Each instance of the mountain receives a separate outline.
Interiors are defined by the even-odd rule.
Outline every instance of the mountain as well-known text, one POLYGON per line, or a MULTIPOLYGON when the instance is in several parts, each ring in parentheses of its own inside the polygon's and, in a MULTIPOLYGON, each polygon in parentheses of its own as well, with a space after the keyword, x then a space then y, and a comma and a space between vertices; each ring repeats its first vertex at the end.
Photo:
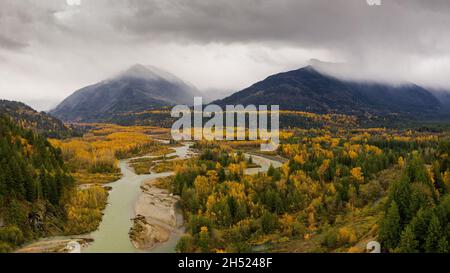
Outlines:
POLYGON ((439 100, 443 107, 442 107, 444 112, 446 113, 450 113, 450 92, 449 90, 441 89, 430 89, 430 92, 439 100))
POLYGON ((72 128, 65 126, 63 122, 43 112, 38 112, 33 109, 25 104, 20 102, 10 101, 4 100, 0 100, 0 115, 6 115, 25 128, 30 129, 37 133, 41 134, 47 137, 56 138, 65 138, 71 136, 73 132, 72 128))
POLYGON ((80 89, 66 99, 53 110, 49 113, 65 121, 87 121, 91 122, 108 120, 111 116, 131 112, 136 112, 180 104, 193 104, 193 97, 200 94, 194 87, 184 82, 175 76, 169 73, 153 67, 140 65, 133 66, 126 71, 111 79, 80 89))
POLYGON ((213 102, 221 106, 241 104, 246 105, 252 104, 259 105, 280 105, 280 110, 295 110, 322 113, 365 114, 385 114, 400 113, 413 114, 419 113, 426 114, 441 110, 441 103, 428 90, 413 84, 391 85, 372 82, 355 82, 342 80, 320 73, 312 65, 300 69, 270 76, 264 80, 253 85, 224 99, 213 102))

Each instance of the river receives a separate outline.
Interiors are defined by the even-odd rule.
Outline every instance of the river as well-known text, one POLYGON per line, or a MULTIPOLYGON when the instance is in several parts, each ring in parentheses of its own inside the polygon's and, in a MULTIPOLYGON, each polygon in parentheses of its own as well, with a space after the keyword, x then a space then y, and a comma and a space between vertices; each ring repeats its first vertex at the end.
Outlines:
MULTIPOLYGON (((97 230, 90 235, 94 240, 92 244, 82 251, 86 253, 137 253, 142 252, 165 253, 175 252, 175 246, 182 233, 181 227, 177 232, 173 232, 169 240, 148 251, 142 251, 135 248, 132 244, 129 237, 129 231, 133 224, 132 219, 134 215, 133 209, 136 201, 141 193, 141 186, 146 180, 170 176, 174 172, 144 175, 136 175, 128 165, 130 159, 120 161, 120 167, 123 175, 122 179, 107 185, 112 187, 108 199, 108 205, 105 209, 103 219, 97 230)), ((276 167, 280 167, 281 163, 270 159, 255 155, 251 155, 254 163, 261 166, 258 168, 252 168, 245 171, 246 174, 254 174, 267 171, 270 165, 276 167)), ((181 159, 189 157, 189 149, 190 143, 185 143, 183 146, 174 148, 176 152, 167 156, 176 155, 181 159)), ((179 210, 176 216, 178 221, 182 222, 182 217, 179 210)), ((249 153, 244 156, 250 157, 249 153)))
MULTIPOLYGON (((109 194, 107 207, 104 211, 104 216, 97 230, 90 235, 94 241, 91 245, 82 251, 86 253, 131 253, 142 252, 134 247, 131 242, 129 236, 129 231, 133 224, 132 220, 134 213, 133 209, 136 201, 141 192, 140 185, 147 180, 170 176, 174 172, 160 173, 154 173, 147 175, 138 175, 128 166, 128 162, 132 159, 120 160, 120 167, 123 175, 121 179, 113 183, 107 185, 113 187, 109 194)), ((152 252, 156 251, 165 252, 174 252, 176 243, 172 237, 169 241, 154 248, 152 252)), ((186 142, 183 146, 174 148, 175 152, 167 156, 175 155, 182 159, 187 157, 190 144, 186 142)))

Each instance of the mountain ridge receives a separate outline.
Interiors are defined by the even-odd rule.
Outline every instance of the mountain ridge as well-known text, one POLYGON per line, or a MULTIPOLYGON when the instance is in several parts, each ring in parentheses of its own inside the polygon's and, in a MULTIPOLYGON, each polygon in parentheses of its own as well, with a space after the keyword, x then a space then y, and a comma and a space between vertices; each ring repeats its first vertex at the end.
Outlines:
POLYGON ((73 129, 66 126, 63 122, 56 118, 44 112, 39 112, 24 103, 15 101, 4 100, 0 100, 0 115, 6 115, 25 128, 32 130, 36 133, 41 134, 47 137, 56 138, 66 138, 71 136, 74 134, 73 129))
POLYGON ((306 111, 318 113, 325 113, 362 114, 366 113, 377 114, 402 113, 429 113, 440 110, 442 106, 438 99, 427 89, 411 83, 396 85, 365 81, 360 82, 341 80, 332 76, 326 75, 318 71, 312 66, 307 66, 302 68, 272 75, 261 81, 256 83, 221 100, 217 100, 213 103, 223 106, 229 104, 280 105, 281 110, 291 110, 306 111))
MULTIPOLYGON (((241 104, 268 105, 279 105, 281 110, 303 111, 321 114, 328 113, 335 113, 362 116, 380 116, 400 114, 406 116, 423 117, 435 117, 439 114, 443 114, 443 103, 429 90, 413 83, 391 84, 369 81, 343 80, 319 71, 315 67, 310 65, 299 69, 275 74, 227 97, 211 102, 220 106, 241 104)), ((198 90, 172 74, 151 66, 135 65, 114 77, 80 89, 67 98, 49 113, 65 121, 98 122, 109 122, 114 120, 118 117, 148 110, 156 110, 179 104, 192 105, 193 97, 202 95, 198 90)))
POLYGON ((54 109, 49 112, 62 120, 69 121, 100 121, 108 118, 112 115, 160 108, 166 106, 170 106, 178 104, 192 104, 194 96, 201 94, 194 86, 186 83, 171 73, 153 67, 136 64, 131 67, 127 70, 113 77, 95 84, 82 88, 76 91, 62 102, 54 109))

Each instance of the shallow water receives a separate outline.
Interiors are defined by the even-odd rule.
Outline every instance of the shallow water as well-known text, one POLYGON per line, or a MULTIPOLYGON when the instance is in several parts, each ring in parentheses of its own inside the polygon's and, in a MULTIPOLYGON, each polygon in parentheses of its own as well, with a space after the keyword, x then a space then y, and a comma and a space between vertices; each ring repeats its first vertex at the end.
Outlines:
MULTIPOLYGON (((134 206, 136 201, 141 193, 140 187, 145 180, 170 176, 173 172, 147 175, 137 175, 127 166, 130 159, 120 161, 120 166, 123 176, 119 181, 109 184, 112 188, 108 200, 108 205, 105 209, 103 219, 97 231, 90 234, 94 242, 82 251, 86 253, 139 253, 143 252, 162 253, 173 253, 179 238, 184 234, 184 228, 181 226, 173 233, 168 241, 159 245, 148 251, 137 250, 132 244, 128 234, 133 224, 132 218, 134 214, 134 206)), ((254 174, 267 171, 270 165, 276 167, 280 167, 281 163, 260 156, 252 155, 253 162, 261 166, 260 168, 246 169, 245 174, 254 174)), ((180 158, 187 158, 190 143, 186 143, 184 146, 175 148, 176 152, 170 155, 176 155, 180 158)), ((183 222, 181 212, 178 208, 176 216, 178 224, 183 222)), ((251 156, 246 154, 247 157, 251 156)))
MULTIPOLYGON (((132 218, 134 213, 133 210, 135 203, 141 192, 140 187, 145 180, 170 176, 173 172, 145 175, 136 175, 128 166, 129 159, 120 161, 120 167, 123 175, 122 179, 107 185, 112 187, 108 199, 108 204, 104 212, 104 216, 97 230, 90 235, 94 241, 91 245, 82 251, 86 253, 132 253, 143 252, 133 247, 128 234, 133 224, 132 218)), ((169 241, 154 248, 151 252, 174 252, 176 244, 181 235, 178 232, 172 235, 169 241)), ((183 146, 174 148, 176 152, 167 156, 177 155, 181 159, 187 156, 190 143, 183 146)))

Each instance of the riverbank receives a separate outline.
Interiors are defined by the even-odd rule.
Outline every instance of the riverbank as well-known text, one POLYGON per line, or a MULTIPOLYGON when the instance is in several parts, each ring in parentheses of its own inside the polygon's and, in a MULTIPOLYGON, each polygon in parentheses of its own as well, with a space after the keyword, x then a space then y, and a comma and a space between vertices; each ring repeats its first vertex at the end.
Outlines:
MULTIPOLYGON (((178 205, 179 197, 171 195, 168 190, 159 188, 155 185, 156 179, 171 176, 174 172, 160 173, 154 173, 146 175, 137 175, 129 165, 131 159, 119 161, 122 175, 122 179, 107 185, 110 192, 107 206, 103 213, 103 218, 98 229, 94 232, 85 236, 85 240, 81 242, 82 252, 101 253, 119 252, 124 253, 146 252, 167 253, 174 252, 179 239, 184 233, 183 218, 178 205)), ((74 239, 70 237, 50 239, 26 246, 19 251, 22 252, 31 253, 38 252, 65 252, 66 245, 74 239)), ((248 169, 244 172, 249 175, 267 171, 270 165, 280 167, 282 163, 259 156, 246 153, 247 158, 252 157, 253 162, 261 167, 248 169)), ((176 159, 185 159, 195 154, 189 149, 190 143, 184 143, 181 147, 176 147, 174 153, 168 156, 176 156, 176 159)))
MULTIPOLYGON (((175 252, 175 248, 179 238, 184 234, 183 219, 182 214, 177 208, 179 196, 175 196, 165 189, 162 189, 155 185, 158 178, 153 177, 144 181, 140 187, 142 192, 137 199, 134 206, 133 225, 129 233, 131 242, 136 249, 141 251, 164 252, 175 252)), ((169 161, 186 159, 192 157, 195 153, 189 148, 192 143, 184 143, 183 146, 175 148, 176 152, 168 156, 174 156, 169 161)), ((175 173, 171 172, 157 174, 159 178, 167 177, 175 173)))
MULTIPOLYGON (((149 252, 149 248, 146 247, 153 241, 168 242, 166 243, 151 243, 152 250, 158 252, 173 252, 177 243, 171 244, 178 238, 178 234, 169 233, 169 238, 166 238, 168 233, 162 229, 147 225, 146 221, 142 218, 135 220, 139 213, 145 214, 150 213, 143 209, 136 213, 135 209, 136 205, 143 196, 143 186, 149 181, 169 176, 174 172, 160 173, 155 173, 140 175, 136 174, 130 166, 130 161, 141 157, 129 159, 120 161, 120 166, 123 177, 117 182, 110 184, 112 189, 108 198, 108 205, 105 209, 103 219, 97 231, 93 232, 91 235, 94 241, 90 246, 83 250, 83 252, 98 253, 126 253, 149 252), (135 230, 139 236, 145 236, 149 239, 142 238, 142 246, 136 243, 137 249, 130 238, 131 230, 132 232, 136 222, 138 225, 135 230)), ((191 152, 189 149, 190 143, 183 143, 183 145, 178 147, 173 147, 175 153, 167 154, 168 157, 176 156, 180 160, 191 156, 191 152)), ((160 215, 170 214, 178 216, 162 206, 157 206, 163 210, 157 218, 166 219, 160 215)), ((149 205, 153 200, 144 199, 149 205)), ((153 214, 158 212, 150 212, 153 214)))
POLYGON ((86 248, 92 242, 92 238, 82 237, 75 237, 71 238, 65 237, 56 237, 54 238, 46 238, 29 244, 15 251, 15 253, 68 253, 69 251, 68 247, 69 243, 74 242, 78 243, 81 248, 86 248))
POLYGON ((134 224, 130 231, 130 238, 133 244, 137 249, 144 250, 150 250, 159 245, 168 241, 170 237, 176 233, 183 233, 181 227, 183 223, 178 221, 176 214, 176 205, 180 198, 172 195, 166 190, 155 187, 155 178, 144 182, 141 187, 142 193, 136 202, 134 209, 134 224))
MULTIPOLYGON (((22 253, 45 253, 66 252, 67 244, 73 241, 80 242, 82 247, 81 252, 100 253, 108 253, 112 252, 127 253, 144 252, 134 247, 129 238, 129 232, 134 223, 132 219, 136 217, 134 207, 141 194, 141 187, 146 181, 150 181, 160 177, 172 176, 173 172, 163 173, 153 173, 145 175, 137 175, 129 165, 131 159, 119 160, 119 165, 121 172, 121 179, 103 186, 109 193, 106 207, 102 212, 102 220, 96 230, 88 234, 80 236, 64 236, 44 238, 26 245, 15 251, 22 253), (83 240, 79 241, 82 236, 83 240)), ((160 230, 159 241, 167 241, 168 243, 161 247, 161 252, 170 252, 174 251, 177 239, 182 235, 168 233, 168 237, 163 234, 167 234, 164 230, 160 230)), ((173 156, 180 159, 190 157, 192 153, 189 148, 192 143, 184 143, 180 145, 173 147, 174 152, 168 155, 169 157, 173 156)), ((81 185, 80 190, 91 188, 91 184, 81 185)), ((141 157, 156 157, 154 154, 141 157)), ((168 141, 161 141, 162 144, 168 144, 168 141)), ((155 229, 149 234, 158 233, 155 229)), ((153 248, 154 251, 159 251, 158 248, 153 248)), ((174 218, 180 218, 177 214, 174 218)), ((182 223, 182 219, 178 221, 182 223)))
MULTIPOLYGON (((157 187, 157 179, 150 179, 145 181, 141 187, 142 192, 136 202, 134 209, 134 224, 130 231, 130 238, 133 245, 138 249, 143 251, 166 252, 174 252, 178 240, 184 233, 182 213, 177 213, 177 204, 180 198, 171 194, 168 190, 157 187)), ((276 168, 280 167, 283 163, 258 155, 244 153, 246 158, 251 158, 257 167, 249 168, 245 170, 246 175, 251 175, 267 171, 271 165, 276 168)))

